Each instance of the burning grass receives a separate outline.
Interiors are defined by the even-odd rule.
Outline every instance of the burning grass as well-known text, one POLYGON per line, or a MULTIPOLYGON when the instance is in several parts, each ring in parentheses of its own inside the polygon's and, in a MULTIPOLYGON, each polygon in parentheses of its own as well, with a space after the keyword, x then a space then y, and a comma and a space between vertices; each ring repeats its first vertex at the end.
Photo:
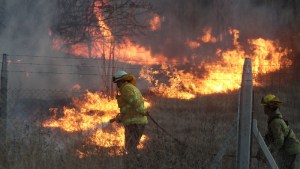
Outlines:
MULTIPOLYGON (((151 122, 149 124, 146 129, 146 134, 149 139, 145 142, 144 147, 141 151, 142 158, 140 163, 142 167, 147 169, 158 168, 185 168, 189 169, 200 168, 204 169, 209 168, 212 156, 218 151, 232 123, 237 117, 237 92, 232 93, 201 96, 188 100, 184 100, 163 98, 152 95, 146 97, 154 104, 149 109, 153 118, 173 136, 184 142, 188 146, 183 146, 177 143, 171 138, 162 132, 151 122)), ((25 129, 20 132, 26 133, 22 138, 16 135, 9 135, 8 141, 6 145, 8 152, 8 159, 10 168, 21 168, 25 169, 38 168, 53 169, 66 168, 79 169, 102 168, 122 168, 124 165, 123 160, 123 155, 119 154, 120 146, 111 146, 107 147, 97 144, 87 137, 84 130, 70 132, 61 128, 49 128, 39 125, 38 121, 32 123, 21 121, 14 121, 14 129, 11 129, 11 133, 18 133, 13 130, 18 130, 25 129), (31 128, 24 129, 24 125, 29 125, 31 128), (80 156, 83 152, 84 156, 80 156)), ((279 92, 274 88, 255 88, 254 111, 254 118, 258 119, 260 129, 264 134, 265 123, 266 119, 259 104, 260 97, 267 91, 273 92, 278 95, 286 101, 282 110, 299 136, 300 126, 296 124, 300 117, 297 112, 300 108, 298 103, 300 88, 284 88, 279 92)), ((233 168, 236 159, 230 157, 224 157, 222 168, 233 168)), ((229 149, 228 154, 235 155, 235 147, 234 145, 229 149)), ((255 140, 253 153, 255 153, 257 148, 255 140)), ((252 168, 257 168, 253 158, 253 164, 252 168)), ((79 127, 80 121, 77 120, 79 127)))

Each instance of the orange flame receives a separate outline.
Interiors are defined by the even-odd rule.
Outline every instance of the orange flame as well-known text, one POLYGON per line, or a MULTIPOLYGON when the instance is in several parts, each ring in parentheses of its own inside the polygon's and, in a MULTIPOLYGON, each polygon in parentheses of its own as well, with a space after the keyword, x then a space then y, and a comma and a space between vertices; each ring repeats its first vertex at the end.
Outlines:
MULTIPOLYGON (((102 41, 91 41, 92 48, 91 49, 91 53, 93 57, 107 56, 111 56, 111 45, 115 45, 114 50, 118 54, 114 55, 116 60, 123 61, 133 64, 148 65, 157 64, 169 60, 165 56, 158 54, 152 54, 150 50, 138 44, 133 43, 133 42, 126 38, 124 38, 123 42, 119 45, 115 44, 113 34, 110 27, 106 24, 102 15, 101 11, 99 11, 99 7, 103 5, 103 4, 99 2, 95 2, 94 13, 98 19, 99 30, 89 30, 93 39, 93 34, 97 34, 101 33, 102 37, 102 41)), ((77 56, 81 56, 88 57, 89 52, 87 44, 81 43, 71 45, 68 50, 67 48, 64 52, 77 56)), ((155 30, 159 29, 161 24, 162 20, 159 15, 155 15, 150 21, 151 29, 155 30)), ((64 43, 61 39, 57 38, 53 38, 52 43, 52 47, 55 49, 60 50, 64 43)))
POLYGON ((95 4, 94 7, 94 13, 98 19, 98 24, 100 28, 99 28, 102 35, 104 39, 109 41, 109 43, 112 39, 113 41, 113 36, 111 32, 111 30, 104 21, 104 17, 102 15, 101 11, 98 10, 103 6, 103 2, 101 2, 97 1, 93 3, 95 4))
POLYGON ((195 97, 195 95, 191 92, 189 92, 185 87, 184 81, 187 80, 186 77, 183 77, 184 74, 182 70, 180 71, 173 67, 168 65, 162 65, 162 69, 161 70, 153 71, 153 69, 145 66, 142 69, 140 73, 140 77, 144 78, 148 81, 154 84, 154 86, 149 89, 156 94, 165 97, 169 98, 173 98, 190 99, 195 97), (168 85, 164 83, 159 83, 159 81, 154 78, 155 75, 159 75, 160 74, 164 74, 169 78, 168 83, 169 81, 169 85, 168 85))
MULTIPOLYGON (((122 43, 115 47, 115 51, 118 55, 115 55, 115 59, 121 61, 133 64, 146 65, 144 64, 149 65, 158 64, 162 62, 166 62, 168 59, 164 56, 160 54, 152 54, 150 50, 138 44, 136 44, 128 39, 124 39, 123 43, 122 43)), ((69 50, 64 52, 77 56, 81 56, 88 57, 88 48, 86 44, 79 43, 71 46, 70 46, 69 50)), ((93 42, 93 47, 91 52, 93 56, 97 57, 104 56, 108 56, 109 52, 107 51, 108 47, 107 46, 106 50, 102 50, 102 46, 100 42, 93 42)), ((58 49, 59 49, 61 45, 59 44, 63 44, 61 40, 57 39, 56 38, 53 42, 53 48, 58 49)))
MULTIPOLYGON (((119 110, 117 104, 117 100, 108 100, 104 94, 100 93, 95 93, 87 92, 83 99, 75 98, 72 100, 72 104, 75 107, 63 107, 62 113, 62 117, 58 118, 59 116, 59 108, 51 108, 50 111, 54 113, 53 117, 43 123, 43 127, 55 128, 59 128, 65 131, 70 132, 82 132, 84 137, 85 136, 89 138, 89 142, 102 147, 119 147, 117 154, 120 154, 124 145, 124 129, 119 125, 115 123, 109 125, 109 120, 116 116, 119 110), (108 126, 104 125, 102 124, 107 124, 108 126)), ((143 139, 141 143, 140 148, 142 148, 144 142, 148 139, 147 136, 143 136, 143 139)), ((150 107, 150 103, 145 100, 145 107, 150 107)), ((81 153, 78 153, 79 156, 85 156, 81 153)))
MULTIPOLYGON (((163 97, 186 99, 191 99, 201 94, 224 93, 238 89, 240 86, 244 59, 248 57, 252 59, 252 68, 254 73, 264 74, 276 71, 281 69, 283 65, 288 67, 292 64, 291 60, 284 58, 291 50, 281 48, 277 42, 260 38, 251 40, 248 41, 253 53, 248 54, 244 51, 242 46, 237 41, 239 33, 238 30, 232 30, 234 41, 235 49, 223 51, 220 48, 216 53, 220 60, 213 64, 203 62, 199 64, 199 68, 203 67, 208 72, 201 78, 196 76, 183 70, 179 70, 169 65, 163 65, 161 70, 155 70, 144 67, 140 73, 140 76, 148 81, 154 86, 149 89, 153 92, 163 97), (164 74, 168 79, 168 84, 160 82, 154 78, 156 74, 164 74)), ((254 80, 254 85, 261 85, 254 80)))
POLYGON ((193 49, 197 48, 201 46, 200 42, 195 41, 188 39, 186 42, 187 45, 192 49, 193 49))
POLYGON ((210 43, 208 42, 215 43, 217 41, 215 37, 212 36, 212 29, 211 27, 207 27, 203 29, 204 34, 201 38, 197 38, 200 39, 205 43, 210 43))
POLYGON ((126 39, 125 39, 124 43, 119 46, 120 47, 118 51, 119 51, 117 57, 118 60, 133 64, 148 65, 157 64, 162 62, 166 62, 168 60, 165 56, 157 54, 158 55, 153 55, 150 50, 145 48, 142 46, 132 43, 130 40, 126 39))
MULTIPOLYGON (((282 65, 289 66, 292 64, 291 60, 284 57, 292 50, 281 48, 277 42, 260 38, 248 40, 248 45, 251 47, 248 53, 239 43, 239 31, 235 29, 230 29, 229 32, 233 37, 233 42, 234 48, 229 50, 217 49, 216 54, 217 60, 214 64, 203 61, 197 67, 203 69, 207 72, 202 74, 201 78, 192 73, 176 69, 169 65, 163 65, 161 70, 157 72, 152 70, 145 70, 145 68, 140 72, 141 77, 147 79, 153 86, 150 90, 158 95, 165 97, 186 99, 190 99, 194 98, 198 95, 204 94, 221 93, 229 92, 238 89, 240 86, 242 70, 244 59, 248 57, 252 59, 253 67, 253 71, 257 74, 263 74, 280 70, 282 65), (165 74, 168 79, 168 83, 163 83, 155 79, 154 76, 158 74, 156 73, 165 74)), ((169 59, 163 55, 159 54, 154 55, 150 50, 125 38, 124 43, 117 46, 115 48, 117 52, 115 59, 133 64, 148 65, 176 62, 176 60, 169 59)), ((204 34, 195 40, 187 40, 186 44, 193 49, 200 47, 200 43, 216 43, 217 39, 212 34, 212 27, 206 27, 203 31, 204 34)), ((92 55, 95 56, 107 56, 110 49, 99 42, 93 42, 92 55)), ((72 45, 69 52, 72 54, 86 56, 87 56, 88 52, 86 45, 82 44, 72 45)), ((101 19, 98 24, 104 29, 97 30, 106 35, 113 36, 110 29, 101 18, 101 13, 95 11, 97 17, 101 19)), ((149 25, 153 24, 153 29, 158 27, 156 27, 159 20, 159 16, 155 16, 151 21, 149 25)), ((187 58, 183 58, 183 62, 189 61, 187 58)), ((254 81, 254 85, 262 85, 255 81, 254 81)))
POLYGON ((150 28, 152 31, 156 31, 156 30, 160 29, 161 25, 161 21, 162 23, 160 16, 158 15, 156 15, 150 20, 149 25, 150 23, 150 28))

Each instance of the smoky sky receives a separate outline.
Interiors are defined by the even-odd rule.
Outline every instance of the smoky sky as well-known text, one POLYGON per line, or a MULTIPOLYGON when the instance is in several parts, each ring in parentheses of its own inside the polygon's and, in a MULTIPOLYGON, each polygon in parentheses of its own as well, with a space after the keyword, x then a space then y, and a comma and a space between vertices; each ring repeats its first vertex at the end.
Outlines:
MULTIPOLYGON (((245 41, 250 38, 256 38, 260 37, 272 39, 279 39, 283 37, 290 36, 290 32, 296 34, 300 21, 299 20, 299 2, 292 0, 277 0, 272 2, 257 0, 242 0, 236 1, 230 0, 226 1, 220 0, 148 0, 153 6, 154 11, 163 19, 160 30, 154 31, 147 31, 145 36, 137 36, 134 40, 151 50, 152 54, 162 54, 170 58, 175 58, 190 57, 194 55, 213 55, 215 48, 222 46, 227 47, 232 38, 228 33, 228 28, 234 28, 240 30, 240 40, 245 41), (203 29, 206 27, 211 27, 213 36, 218 37, 223 36, 223 41, 215 44, 203 45, 195 49, 190 49, 186 44, 187 39, 194 40, 203 35, 203 29)), ((55 1, 41 0, 1 0, 0 16, 2 24, 0 27, 0 47, 1 53, 20 53, 41 54, 48 53, 51 48, 51 40, 48 34, 55 18, 53 18, 56 7, 55 1)))
POLYGON ((0 46, 1 53, 28 53, 33 54, 42 53, 46 53, 50 43, 48 36, 49 29, 51 18, 51 11, 53 11, 54 3, 50 1, 42 0, 28 0, 24 1, 20 0, 2 0, 2 6, 4 11, 1 17, 3 21, 3 26, 0 33, 0 46))
MULTIPOLYGON (((161 28, 155 31, 146 31, 144 35, 135 37, 135 41, 148 49, 154 54, 162 54, 169 58, 174 58, 179 61, 193 58, 194 61, 200 61, 210 57, 213 62, 217 47, 226 49, 232 47, 232 36, 228 32, 229 27, 240 30, 240 44, 247 43, 247 39, 251 39, 260 37, 275 40, 279 40, 281 46, 292 48, 293 51, 300 52, 300 36, 298 28, 300 27, 300 2, 295 0, 280 0, 272 1, 250 0, 226 0, 146 0, 153 5, 154 12, 150 15, 158 14, 162 19, 161 28), (207 27, 211 27, 213 36, 219 39, 222 34, 222 40, 215 43, 202 43, 200 47, 193 49, 189 48, 186 43, 188 39, 194 40, 203 35, 203 29, 207 27)), ((61 56, 52 50, 50 32, 51 28, 59 18, 54 17, 57 10, 57 1, 43 0, 0 0, 0 53, 17 54, 21 54, 53 56, 61 56)), ((66 67, 34 65, 9 65, 9 71, 17 70, 22 72, 9 75, 11 82, 9 83, 19 88, 27 85, 27 87, 39 86, 46 87, 56 87, 59 85, 68 88, 79 81, 83 81, 93 83, 97 85, 102 81, 92 76, 88 80, 78 76, 66 75, 57 76, 45 74, 30 74, 28 78, 24 71, 46 72, 73 73, 78 71, 77 67, 66 67), (52 85, 54 81, 58 83, 52 85)), ((77 65, 81 63, 57 59, 50 60, 20 57, 11 58, 15 62, 20 59, 23 62, 43 64, 51 64, 55 65, 65 63, 77 65)), ((100 73, 93 70, 89 70, 90 73, 100 73)), ((73 1, 61 1, 70 3, 73 1)))
MULTIPOLYGON (((53 17, 56 11, 55 1, 43 0, 0 0, 1 4, 1 10, 0 14, 2 25, 0 29, 0 54, 7 53, 8 55, 8 60, 14 64, 8 64, 8 84, 9 88, 36 89, 70 89, 77 83, 83 86, 80 82, 84 81, 88 81, 89 83, 85 85, 94 84, 99 85, 99 77, 95 76, 81 76, 78 74, 85 73, 95 74, 96 69, 90 70, 84 70, 83 73, 79 66, 84 63, 77 59, 60 59, 59 57, 65 57, 65 55, 61 53, 52 50, 52 42, 49 33, 54 18, 53 17), (70 66, 59 66, 61 65, 72 65, 70 66)), ((39 91, 36 92, 40 95, 39 91)))
POLYGON ((152 2, 159 15, 164 19, 161 25, 161 29, 153 32, 148 32, 148 37, 139 39, 140 42, 151 49, 154 54, 163 54, 169 58, 174 58, 181 59, 183 56, 190 57, 194 55, 200 56, 213 56, 216 48, 223 47, 227 47, 232 42, 232 38, 228 33, 229 28, 239 29, 240 33, 240 41, 246 43, 248 39, 260 37, 275 40, 286 39, 293 34, 297 34, 297 24, 299 27, 299 10, 300 4, 293 1, 278 0, 268 4, 266 1, 252 0, 227 1, 219 0, 165 0, 159 1, 157 0, 152 2), (195 40, 198 37, 204 35, 202 30, 206 27, 211 27, 213 35, 218 38, 222 34, 223 40, 214 44, 204 45, 196 49, 190 49, 186 44, 187 39, 195 40))
MULTIPOLYGON (((146 37, 138 36, 137 41, 148 47, 154 53, 161 53, 169 57, 177 57, 190 56, 195 53, 204 52, 201 48, 194 50, 189 49, 185 43, 187 39, 195 39, 203 34, 202 30, 206 27, 212 27, 212 34, 217 37, 221 34, 226 37, 229 28, 234 28, 240 30, 241 40, 251 38, 263 37, 273 39, 279 38, 282 36, 290 35, 286 32, 296 32, 300 22, 299 11, 300 6, 298 1, 290 0, 278 0, 270 2, 266 1, 252 0, 227 1, 219 0, 152 0, 148 2, 152 4, 155 11, 163 20, 160 29, 154 32, 148 31, 146 37)), ((51 42, 48 35, 52 23, 56 5, 55 1, 39 0, 29 0, 25 1, 19 0, 1 0, 2 6, 0 14, 2 24, 0 30, 0 42, 2 52, 32 51, 39 52, 48 48, 51 42)))

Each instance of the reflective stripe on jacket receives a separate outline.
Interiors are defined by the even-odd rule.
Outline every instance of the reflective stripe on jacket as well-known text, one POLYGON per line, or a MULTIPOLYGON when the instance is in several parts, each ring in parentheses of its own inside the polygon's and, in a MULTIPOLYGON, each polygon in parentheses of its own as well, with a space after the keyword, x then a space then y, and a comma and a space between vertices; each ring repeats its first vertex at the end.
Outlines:
POLYGON ((272 140, 269 145, 270 151, 273 152, 278 152, 279 150, 283 150, 287 152, 289 154, 295 154, 300 153, 300 144, 296 137, 296 136, 292 129, 289 128, 289 127, 283 119, 279 109, 277 109, 275 113, 269 119, 270 121, 268 125, 268 130, 267 135, 271 135, 272 140))
POLYGON ((138 88, 133 85, 133 84, 126 82, 120 87, 120 94, 117 98, 118 104, 119 109, 120 107, 121 122, 122 120, 123 125, 136 124, 147 124, 148 120, 146 116, 146 112, 144 106, 144 100, 141 93, 138 88))

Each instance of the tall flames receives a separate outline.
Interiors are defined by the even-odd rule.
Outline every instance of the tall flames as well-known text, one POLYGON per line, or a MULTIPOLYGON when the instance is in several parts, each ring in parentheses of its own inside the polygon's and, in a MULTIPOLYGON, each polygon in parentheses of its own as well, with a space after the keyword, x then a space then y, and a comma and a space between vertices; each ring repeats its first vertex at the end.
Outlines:
MULTIPOLYGON (((140 74, 141 78, 145 78, 150 83, 154 85, 149 89, 154 93, 160 96, 169 98, 190 99, 194 98, 198 95, 205 94, 220 93, 224 93, 238 89, 240 87, 242 68, 244 60, 247 57, 252 59, 253 67, 253 71, 256 74, 264 74, 276 71, 285 66, 289 66, 293 63, 285 57, 291 50, 280 47, 278 42, 261 38, 253 39, 248 40, 248 48, 250 45, 250 51, 246 52, 243 46, 239 44, 239 31, 235 29, 230 29, 229 32, 232 35, 233 39, 232 43, 234 47, 233 49, 226 50, 219 48, 215 53, 216 60, 212 63, 204 60, 198 64, 199 70, 205 70, 201 77, 198 77, 199 72, 187 72, 184 70, 178 70, 175 66, 179 64, 174 58, 173 60, 169 59, 163 55, 153 55, 149 49, 147 49, 141 45, 131 42, 128 38, 123 41, 125 42, 119 45, 118 46, 116 57, 117 60, 131 64, 147 65, 141 70, 140 74), (154 78, 159 74, 164 75, 168 82, 166 83, 154 78), (151 65, 156 65, 161 63, 165 64, 161 66, 161 69, 154 71, 151 67, 151 65), (169 65, 164 63, 176 63, 175 64, 169 65)), ((199 49, 204 43, 209 44, 209 43, 214 44, 218 41, 217 38, 212 35, 212 28, 207 27, 203 29, 203 35, 193 39, 187 39, 186 45, 193 50, 199 49)), ((86 55, 88 52, 83 50, 78 45, 74 45, 69 52, 76 54, 86 55)), ((151 21, 150 19, 150 24, 156 29, 160 23, 159 16, 155 16, 151 21)), ((109 32, 109 27, 103 22, 98 24, 105 28, 104 35, 113 35, 109 32)), ((94 49, 93 53, 97 56, 103 55, 103 50, 98 50, 94 49)), ((194 61, 185 58, 183 62, 190 63, 194 61)), ((262 85, 255 81, 254 81, 254 85, 262 85)), ((193 57, 201 57, 194 53, 193 57)), ((101 15, 97 17, 101 19, 101 15)))
MULTIPOLYGON (((150 67, 144 67, 141 72, 140 75, 153 85, 150 90, 160 96, 170 98, 191 99, 196 97, 198 95, 218 93, 224 93, 238 89, 240 86, 243 63, 245 58, 251 58, 253 65, 253 72, 256 74, 265 74, 279 70, 285 66, 289 66, 293 63, 285 57, 291 50, 281 48, 278 43, 270 40, 266 40, 261 38, 249 40, 248 43, 252 52, 248 54, 238 42, 239 35, 239 31, 234 29, 229 31, 234 37, 233 43, 236 48, 229 50, 224 50, 218 49, 216 52, 216 56, 218 56, 218 60, 213 63, 208 63, 204 61, 199 64, 197 68, 206 70, 206 73, 203 73, 203 77, 200 78, 190 72, 186 72, 183 70, 179 70, 171 65, 162 65, 160 70, 154 70, 150 67), (159 74, 164 74, 168 81, 168 83, 163 83, 154 77, 159 74)), ((205 38, 200 38, 206 42, 210 39, 210 37, 206 33, 205 38)), ((258 86, 261 84, 254 80, 254 84, 258 86)), ((215 44, 215 41, 211 42, 215 44)))
MULTIPOLYGON (((196 76, 195 73, 178 70, 174 65, 163 65, 160 70, 154 71, 150 69, 146 71, 144 67, 140 74, 142 78, 146 79, 153 85, 150 90, 160 96, 165 97, 187 99, 193 98, 200 94, 223 93, 238 89, 240 85, 243 61, 248 57, 252 59, 253 67, 253 71, 257 74, 264 74, 278 70, 283 66, 289 66, 293 63, 284 57, 291 51, 281 48, 277 42, 260 38, 247 40, 250 47, 250 52, 246 52, 243 46, 239 44, 239 31, 235 29, 230 29, 229 32, 233 38, 232 44, 234 48, 229 50, 219 49, 215 52, 216 60, 213 64, 204 60, 198 64, 198 69, 207 71, 200 77, 196 76), (167 83, 160 82, 158 79, 148 77, 162 74, 169 79, 167 83)), ((164 63, 170 63, 174 62, 178 64, 175 60, 169 60, 166 56, 157 54, 155 55, 151 53, 151 50, 130 41, 129 38, 125 38, 122 44, 116 46, 116 52, 115 59, 124 62, 132 64, 137 64, 149 66, 164 63)), ((101 14, 98 10, 99 4, 95 4, 94 13, 98 17, 100 30, 94 30, 101 32, 104 42, 94 42, 94 48, 91 49, 94 56, 107 56, 110 51, 110 47, 104 47, 103 43, 108 41, 112 44, 113 40, 113 35, 110 28, 106 24, 101 14)), ((194 39, 186 39, 186 45, 193 50, 199 49, 204 44, 215 44, 218 40, 213 36, 211 27, 205 27, 202 32, 202 35, 194 39)), ((88 52, 84 44, 78 44, 71 47, 69 53, 80 55, 87 56, 88 52)), ((160 28, 162 21, 162 17, 156 15, 148 22, 152 31, 156 31, 160 28)), ((194 53, 193 57, 201 57, 194 53)), ((256 80, 254 85, 260 85, 256 80)), ((191 60, 185 59, 186 62, 192 62, 191 60)))
MULTIPOLYGON (((239 30, 234 29, 230 29, 229 33, 232 37, 232 43, 235 48, 226 50, 220 48, 215 51, 215 62, 203 60, 199 63, 193 63, 198 65, 199 70, 205 70, 205 74, 196 70, 193 72, 188 72, 175 68, 180 63, 175 59, 172 60, 161 54, 152 54, 150 49, 138 44, 134 43, 127 38, 120 44, 116 46, 114 59, 131 64, 137 64, 146 66, 141 70, 140 74, 141 78, 145 78, 149 83, 153 84, 150 90, 159 96, 171 98, 190 99, 202 94, 225 93, 239 88, 241 80, 242 66, 245 58, 252 58, 253 70, 256 74, 264 74, 276 71, 285 66, 289 66, 293 63, 285 57, 291 50, 280 47, 279 42, 260 38, 248 40, 248 44, 246 47, 239 44, 239 30), (161 69, 154 71, 151 67, 151 65, 163 64, 161 69), (164 82, 154 78, 159 74, 165 75, 164 82), (200 72, 201 77, 197 76, 200 72), (169 65, 166 63, 174 63, 169 65), (165 82, 167 78, 167 83, 165 82)), ((100 4, 95 4, 94 13, 98 17, 100 30, 93 30, 101 32, 104 38, 103 42, 95 41, 91 52, 93 56, 108 56, 111 51, 111 47, 103 45, 104 41, 114 43, 113 34, 110 28, 104 21, 102 14, 98 11, 100 4)), ((218 39, 212 35, 212 27, 205 27, 202 31, 202 35, 192 39, 187 39, 185 43, 191 50, 198 51, 203 44, 215 44, 223 39, 218 39)), ((85 44, 77 44, 72 46, 68 52, 72 54, 85 56, 89 53, 85 44)), ((162 21, 166 18, 155 15, 149 22, 151 31, 157 31, 161 28, 162 21)), ((183 63, 192 63, 194 59, 187 59, 185 56, 183 63)), ((191 58, 200 58, 200 56, 195 52, 191 58)), ((59 43, 56 38, 54 47, 57 47, 59 43)), ((255 81, 255 85, 262 85, 255 81)))
MULTIPOLYGON (((99 10, 103 4, 99 2, 95 2, 93 11, 95 15, 98 19, 99 30, 89 29, 85 30, 91 37, 92 41, 89 43, 78 43, 70 45, 68 49, 64 49, 66 53, 77 56, 89 57, 89 53, 91 53, 92 57, 105 57, 106 59, 113 56, 117 60, 127 62, 133 64, 139 64, 143 63, 148 64, 156 64, 162 61, 167 61, 168 59, 164 56, 160 54, 152 54, 150 49, 138 44, 132 42, 129 38, 123 37, 123 43, 117 44, 113 35, 112 30, 105 22, 105 18, 101 15, 103 14, 99 10), (91 45, 91 48, 88 46, 91 45)), ((149 21, 149 25, 153 31, 160 29, 161 22, 164 20, 157 15, 153 15, 155 16, 149 21)), ((52 40, 52 45, 54 49, 59 50, 64 50, 60 48, 65 44, 63 40, 57 37, 52 40)), ((49 32, 49 36, 53 36, 51 32, 49 32)))
MULTIPOLYGON (((115 46, 115 59, 130 64, 138 64, 143 66, 140 72, 140 77, 146 80, 151 84, 150 91, 161 97, 183 99, 192 99, 200 95, 204 95, 216 93, 226 93, 240 88, 243 63, 245 58, 251 58, 252 62, 252 68, 255 75, 265 74, 279 70, 285 66, 289 66, 293 63, 285 57, 291 50, 280 47, 278 42, 261 38, 253 39, 249 39, 246 46, 242 46, 239 42, 239 31, 235 29, 230 29, 229 33, 232 37, 232 49, 224 49, 218 48, 215 52, 214 61, 203 60, 196 64, 195 68, 188 72, 184 69, 179 69, 177 60, 172 60, 161 54, 152 54, 150 49, 138 44, 132 42, 129 38, 125 38, 122 44, 115 46), (158 64, 162 66, 159 69, 151 67, 158 64), (175 64, 166 64, 168 63, 177 63, 175 64)), ((73 107, 51 108, 50 110, 53 114, 53 118, 45 122, 42 126, 53 128, 60 128, 67 132, 80 132, 87 133, 89 140, 94 144, 103 147, 120 147, 119 152, 124 144, 123 128, 115 124, 108 125, 109 130, 98 127, 106 123, 118 113, 118 109, 116 100, 108 100, 104 94, 87 92, 83 99, 74 98, 72 102, 73 107)), ((96 3, 94 11, 99 20, 100 29, 95 31, 99 31, 104 38, 102 42, 93 42, 91 54, 96 57, 103 56, 109 56, 111 51, 111 46, 115 42, 110 28, 106 24, 101 14, 97 9, 96 3), (108 46, 103 44, 108 42, 108 46)), ((185 42, 185 45, 192 50, 196 51, 200 49, 203 45, 215 44, 221 41, 212 35, 212 28, 208 27, 203 30, 202 35, 193 39, 188 38, 185 42)), ((72 46, 66 53, 87 57, 89 52, 86 44, 78 44, 72 46)), ((152 31, 159 31, 162 23, 162 17, 155 15, 149 22, 152 31)), ((54 39, 53 43, 53 47, 57 49, 64 43, 59 39, 54 39)), ((189 63, 194 62, 194 59, 183 59, 185 63, 189 63)), ((254 84, 258 86, 263 85, 254 79, 254 84)), ((195 52, 192 58, 201 57, 195 52)), ((80 89, 80 86, 75 87, 80 89)))
MULTIPOLYGON (((71 103, 72 107, 66 107, 66 106, 61 109, 57 108, 50 108, 50 112, 53 112, 52 118, 48 120, 43 123, 43 127, 54 128, 59 128, 67 132, 73 133, 76 132, 81 132, 83 137, 88 138, 88 142, 98 146, 107 148, 112 147, 117 147, 119 151, 113 151, 117 154, 120 154, 124 145, 124 129, 119 125, 115 123, 110 124, 109 120, 116 116, 119 112, 116 99, 110 100, 102 93, 97 93, 87 92, 82 99, 74 98, 71 103)), ((142 143, 148 138, 144 135, 142 139, 142 143)), ((149 107, 150 103, 146 101, 144 106, 149 107)), ((140 144, 140 148, 144 147, 140 144)), ((82 153, 81 156, 85 156, 82 153)))

